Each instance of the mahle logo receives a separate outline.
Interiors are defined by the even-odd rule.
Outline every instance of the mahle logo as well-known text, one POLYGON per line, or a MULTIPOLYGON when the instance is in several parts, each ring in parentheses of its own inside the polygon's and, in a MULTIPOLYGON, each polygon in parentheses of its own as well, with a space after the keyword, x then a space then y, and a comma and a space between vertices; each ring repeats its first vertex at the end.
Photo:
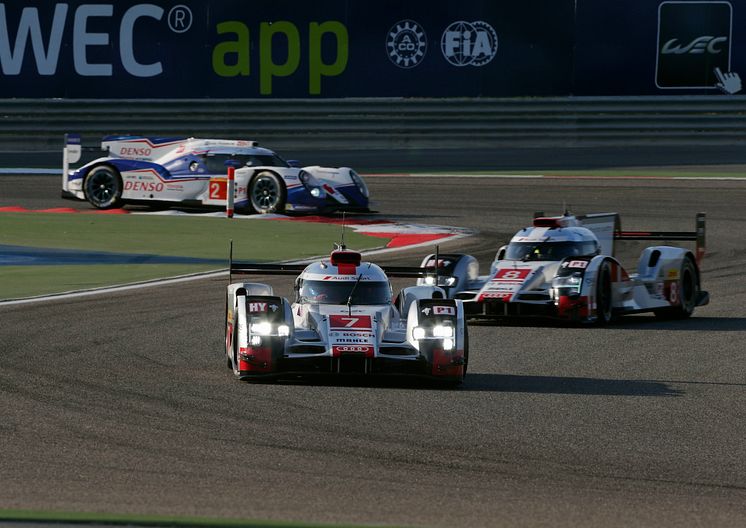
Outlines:
POLYGON ((496 56, 498 45, 497 33, 491 25, 483 21, 468 22, 464 21, 458 21, 449 25, 442 34, 441 43, 442 52, 446 60, 452 65, 461 67, 466 66, 482 66, 490 62, 496 56))

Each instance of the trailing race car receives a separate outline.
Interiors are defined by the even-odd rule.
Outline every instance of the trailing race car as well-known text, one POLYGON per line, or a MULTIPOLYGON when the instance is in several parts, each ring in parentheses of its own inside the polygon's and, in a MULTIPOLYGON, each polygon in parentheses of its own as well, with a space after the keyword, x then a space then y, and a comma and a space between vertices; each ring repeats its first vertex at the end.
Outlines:
POLYGON ((263 264, 230 262, 230 275, 267 274, 296 275, 294 302, 273 294, 272 287, 266 284, 238 282, 228 285, 226 301, 226 330, 225 349, 227 364, 239 379, 275 378, 312 374, 396 374, 426 377, 454 384, 461 383, 466 373, 468 360, 468 337, 461 300, 446 299, 443 289, 435 286, 416 286, 404 288, 393 302, 388 276, 416 277, 425 274, 421 268, 383 268, 369 262, 362 262, 360 253, 345 250, 343 246, 325 259, 307 265, 263 264))
POLYGON ((621 230, 619 215, 613 212, 578 216, 545 217, 538 212, 532 226, 517 232, 508 245, 499 248, 488 276, 479 276, 478 262, 473 256, 460 254, 427 255, 422 262, 421 267, 436 273, 418 279, 418 284, 438 284, 446 291, 448 297, 463 300, 466 317, 476 319, 496 319, 513 316, 535 316, 556 318, 573 321, 607 324, 617 316, 634 313, 651 312, 664 317, 685 318, 690 316, 696 307, 708 304, 710 294, 701 290, 700 266, 705 250, 705 214, 697 214, 695 232, 626 232, 621 230), (669 246, 654 246, 644 249, 639 258, 636 273, 628 273, 614 256, 614 245, 617 240, 696 240, 696 254, 687 249, 669 246))
POLYGON ((80 135, 68 133, 63 156, 63 197, 89 201, 95 208, 106 209, 118 207, 126 203, 160 202, 194 206, 227 206, 227 168, 235 167, 234 209, 239 213, 363 211, 368 211, 368 189, 362 178, 351 168, 298 167, 252 141, 184 138, 152 138, 133 136, 109 136, 102 139, 101 148, 108 154, 74 170, 69 170, 69 164, 79 161, 81 152, 80 135))

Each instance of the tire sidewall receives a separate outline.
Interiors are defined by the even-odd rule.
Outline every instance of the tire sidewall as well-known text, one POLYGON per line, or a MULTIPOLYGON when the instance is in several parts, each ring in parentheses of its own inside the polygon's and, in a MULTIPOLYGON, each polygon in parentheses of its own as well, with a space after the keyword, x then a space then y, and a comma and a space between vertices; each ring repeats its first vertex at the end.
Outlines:
POLYGON ((123 182, 118 170, 108 165, 97 165, 90 170, 86 176, 83 183, 83 189, 86 200, 95 207, 99 209, 108 209, 115 208, 121 205, 122 203, 123 182), (114 198, 107 204, 103 205, 95 203, 89 195, 88 190, 88 186, 89 180, 95 176, 98 172, 107 172, 113 175, 117 184, 118 188, 114 194, 114 198))
POLYGON ((604 260, 600 265, 596 282, 596 307, 597 323, 600 325, 608 325, 613 319, 613 300, 611 278, 611 267, 608 260, 604 260), (608 287, 608 297, 606 300, 609 306, 602 306, 603 298, 602 291, 608 287))
POLYGON ((248 198, 249 204, 253 211, 259 213, 268 213, 283 212, 285 207, 287 193, 283 179, 275 173, 270 171, 261 171, 253 176, 248 187, 248 198), (279 190, 279 195, 277 203, 273 207, 266 209, 262 209, 254 200, 254 193, 253 195, 254 186, 259 179, 265 177, 269 177, 275 180, 275 182, 279 190))

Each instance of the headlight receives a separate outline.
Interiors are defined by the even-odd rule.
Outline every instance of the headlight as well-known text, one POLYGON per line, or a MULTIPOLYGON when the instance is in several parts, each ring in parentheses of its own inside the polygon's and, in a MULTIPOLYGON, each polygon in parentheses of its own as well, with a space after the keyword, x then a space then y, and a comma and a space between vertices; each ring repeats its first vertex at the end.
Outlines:
POLYGON ((438 284, 439 286, 443 286, 450 287, 456 284, 458 278, 450 276, 445 276, 441 277, 439 276, 438 280, 438 284))
POLYGON ((571 275, 567 275, 563 277, 555 277, 552 283, 552 287, 557 288, 569 288, 573 290, 579 291, 583 283, 583 276, 576 272, 571 275))
POLYGON ((443 344, 443 348, 448 351, 453 350, 455 344, 453 339, 444 339, 443 344))
POLYGON ((260 323, 252 323, 250 326, 250 333, 262 336, 267 336, 271 334, 272 327, 269 322, 262 322, 260 323))
POLYGON ((363 180, 354 170, 350 169, 349 173, 353 181, 363 196, 367 198, 369 197, 369 191, 366 184, 363 180))
POLYGON ((415 327, 413 330, 413 338, 416 340, 421 340, 425 338, 425 333, 426 335, 425 329, 421 327, 415 327))
POLYGON ((433 336, 440 338, 449 338, 453 336, 453 327, 449 326, 441 325, 437 325, 433 327, 433 336))
POLYGON ((304 187, 308 190, 310 194, 316 198, 323 198, 326 196, 326 192, 323 188, 318 180, 311 174, 304 170, 299 171, 299 178, 304 187))
POLYGON ((435 277, 431 276, 426 276, 424 279, 424 284, 430 286, 435 285, 435 277))
POLYGON ((277 330, 278 336, 282 337, 286 337, 289 336, 290 330, 288 325, 279 325, 277 330))

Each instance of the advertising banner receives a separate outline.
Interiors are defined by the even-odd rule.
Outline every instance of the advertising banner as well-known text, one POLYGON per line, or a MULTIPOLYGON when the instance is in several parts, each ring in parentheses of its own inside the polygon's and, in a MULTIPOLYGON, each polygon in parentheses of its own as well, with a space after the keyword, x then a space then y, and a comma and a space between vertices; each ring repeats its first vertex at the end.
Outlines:
POLYGON ((572 82, 573 0, 528 0, 505 2, 478 0, 457 3, 441 0, 317 0, 309 3, 292 0, 131 1, 30 1, 0 3, 0 97, 141 98, 365 97, 409 97, 492 96, 569 94, 572 82))

